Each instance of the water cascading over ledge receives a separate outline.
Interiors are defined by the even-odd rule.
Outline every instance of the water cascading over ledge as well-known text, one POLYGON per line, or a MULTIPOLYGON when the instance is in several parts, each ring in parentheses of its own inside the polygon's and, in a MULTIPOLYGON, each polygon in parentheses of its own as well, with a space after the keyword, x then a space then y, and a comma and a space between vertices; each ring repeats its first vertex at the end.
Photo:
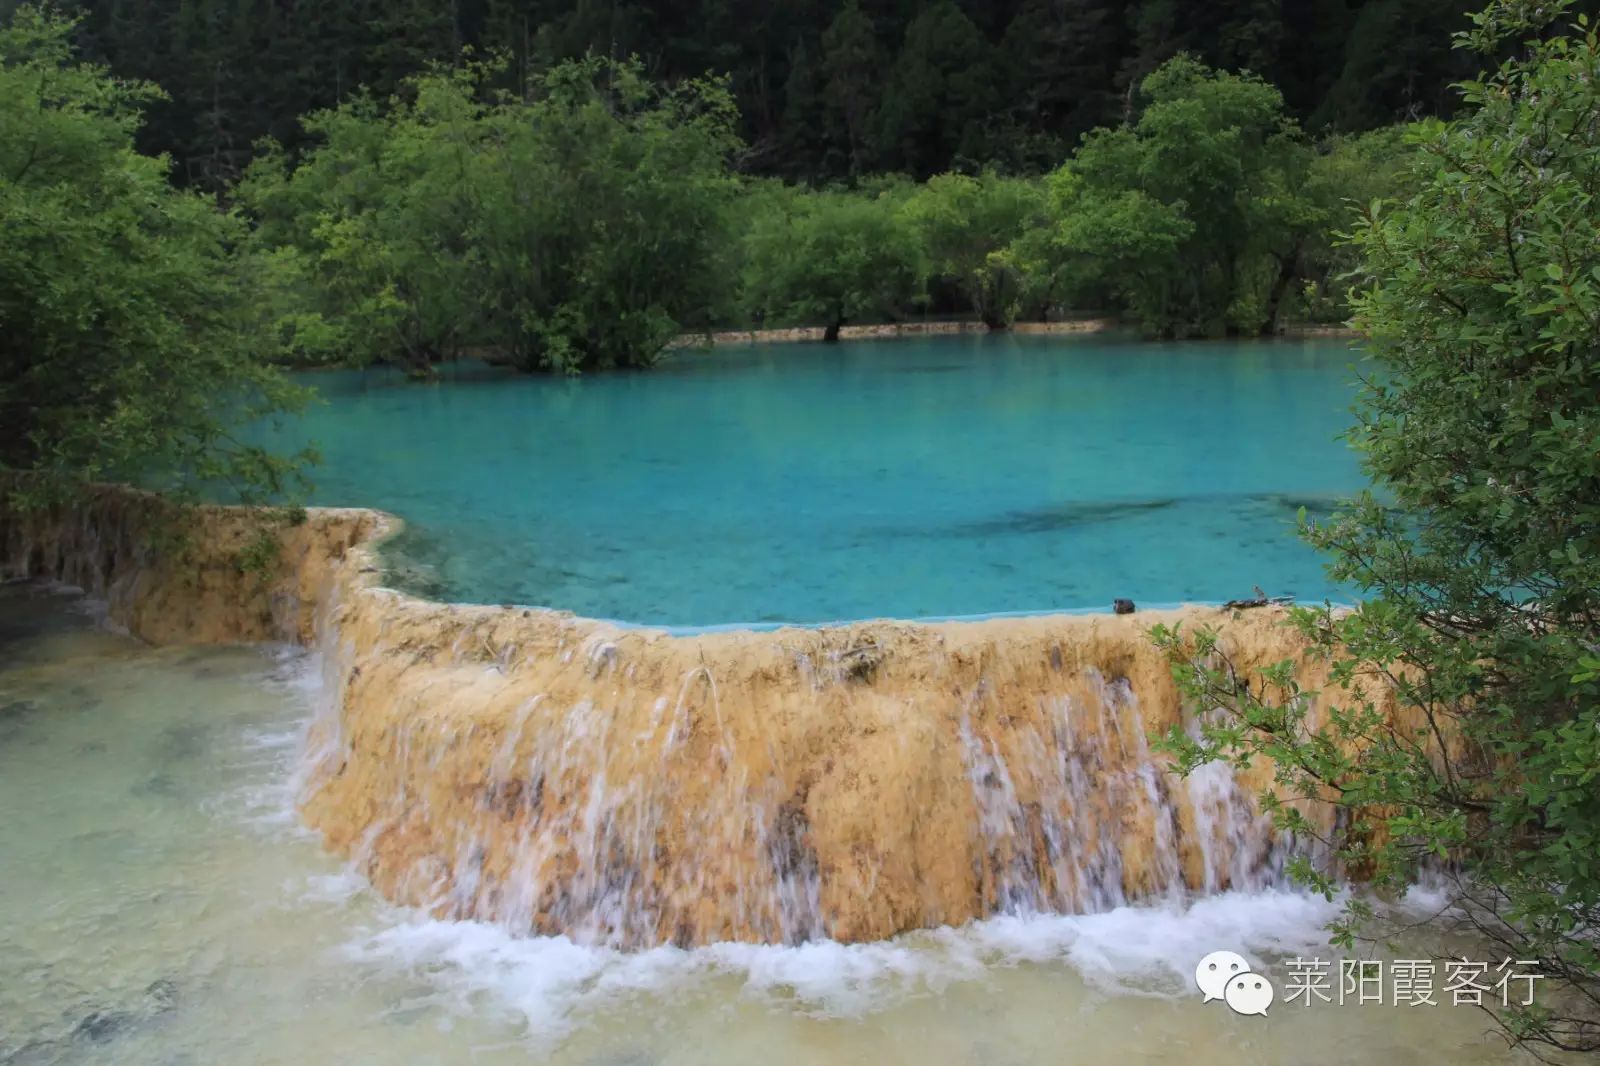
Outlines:
POLYGON ((1215 608, 1130 616, 1060 616, 933 624, 884 622, 682 636, 616 626, 550 610, 434 604, 382 588, 373 546, 398 524, 375 511, 319 509, 281 532, 279 559, 266 575, 239 566, 256 527, 248 511, 211 507, 181 513, 186 536, 171 537, 174 511, 144 495, 107 488, 74 509, 0 519, 6 575, 55 577, 104 597, 113 619, 154 642, 288 639, 320 649, 327 682, 302 765, 302 815, 388 897, 450 917, 492 920, 516 929, 626 947, 723 941, 865 940, 1012 911, 1085 912, 1164 895, 1260 886, 1280 880, 1290 844, 1277 839, 1252 798, 1271 770, 1256 766, 1245 781, 1220 764, 1177 779, 1145 739, 1183 719, 1179 698, 1147 627, 1177 617, 1221 625, 1226 648, 1246 667, 1295 656, 1300 644, 1274 611, 1230 617, 1215 608))

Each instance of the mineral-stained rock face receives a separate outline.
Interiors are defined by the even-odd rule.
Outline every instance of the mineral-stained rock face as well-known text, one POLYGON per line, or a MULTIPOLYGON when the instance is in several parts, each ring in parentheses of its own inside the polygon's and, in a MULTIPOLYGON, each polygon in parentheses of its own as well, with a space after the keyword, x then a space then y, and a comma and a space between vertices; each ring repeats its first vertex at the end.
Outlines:
POLYGON ((309 733, 302 780, 302 814, 389 897, 449 915, 632 948, 666 942, 862 940, 1009 911, 1087 911, 1166 894, 1261 885, 1278 879, 1291 844, 1276 839, 1252 798, 1269 771, 1258 766, 1245 781, 1219 765, 1176 779, 1146 739, 1185 720, 1167 666, 1146 633, 1152 623, 1177 617, 1221 625, 1227 647, 1244 665, 1290 658, 1300 647, 1274 609, 1232 617, 1211 608, 1127 616, 1061 616, 940 624, 864 623, 838 627, 676 636, 528 608, 433 605, 383 588, 371 545, 396 524, 373 511, 317 510, 281 532, 283 548, 270 574, 242 571, 237 559, 253 528, 248 513, 214 507, 187 513, 180 545, 151 534, 167 510, 134 493, 107 489, 73 511, 5 521, 0 533, 8 573, 52 575, 105 595, 114 617, 147 640, 294 640, 320 647, 328 686, 309 733))
MULTIPOLYGON (((309 644, 316 636, 316 611, 343 572, 350 549, 379 535, 388 518, 374 511, 318 508, 297 524, 268 522, 250 509, 207 506, 182 509, 135 491, 102 487, 76 505, 17 516, 0 509, 0 577, 46 577, 74 585, 106 600, 111 618, 137 636, 153 643, 229 643, 280 640, 309 644), (266 570, 251 567, 247 560, 253 544, 266 531, 281 544, 266 570)), ((353 572, 371 561, 354 563, 353 572)))

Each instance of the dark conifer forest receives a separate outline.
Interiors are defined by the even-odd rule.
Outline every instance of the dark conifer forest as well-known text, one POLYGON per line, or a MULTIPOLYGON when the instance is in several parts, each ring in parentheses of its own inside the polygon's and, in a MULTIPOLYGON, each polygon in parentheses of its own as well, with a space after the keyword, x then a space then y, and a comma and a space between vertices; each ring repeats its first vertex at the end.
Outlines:
POLYGON ((988 165, 1022 173, 1054 168, 1094 127, 1118 124, 1137 111, 1140 80, 1181 51, 1216 69, 1253 72, 1282 91, 1288 114, 1310 133, 1353 132, 1451 111, 1456 96, 1449 85, 1473 72, 1475 59, 1452 47, 1451 34, 1468 27, 1463 0, 817 0, 711 0, 647 3, 613 0, 63 0, 62 10, 80 16, 79 51, 124 76, 155 82, 171 97, 150 111, 139 147, 172 155, 182 181, 217 187, 240 176, 264 135, 293 148, 305 139, 300 116, 344 102, 362 86, 382 100, 431 64, 458 62, 464 48, 506 54, 506 88, 532 85, 544 69, 582 55, 641 60, 647 77, 668 83, 709 74, 726 75, 740 112, 741 172, 818 182, 888 171, 915 177, 988 165))

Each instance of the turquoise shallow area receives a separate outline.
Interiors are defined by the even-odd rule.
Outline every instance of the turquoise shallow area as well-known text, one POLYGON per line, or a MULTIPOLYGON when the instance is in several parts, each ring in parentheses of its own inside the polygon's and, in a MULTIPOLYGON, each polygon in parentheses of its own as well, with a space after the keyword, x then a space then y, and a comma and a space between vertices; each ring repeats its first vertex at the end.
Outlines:
POLYGON ((396 585, 444 599, 551 606, 631 622, 693 626, 1104 608, 1121 595, 1146 603, 1222 600, 1263 590, 1304 599, 1340 598, 1291 527, 1302 504, 1315 513, 1362 484, 1353 454, 1335 438, 1348 425, 1356 356, 1342 340, 1158 345, 1097 337, 965 336, 909 341, 743 347, 676 356, 656 371, 565 380, 525 377, 475 365, 451 369, 440 384, 415 385, 386 370, 308 374, 327 401, 275 435, 283 442, 315 441, 324 455, 313 502, 383 507, 407 519, 409 531, 387 549, 396 585))

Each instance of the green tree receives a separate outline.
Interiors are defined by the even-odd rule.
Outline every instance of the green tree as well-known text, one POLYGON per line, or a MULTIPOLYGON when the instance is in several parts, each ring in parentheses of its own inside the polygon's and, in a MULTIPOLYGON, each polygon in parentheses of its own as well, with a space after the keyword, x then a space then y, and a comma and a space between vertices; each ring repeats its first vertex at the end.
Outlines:
POLYGON ((149 151, 170 153, 178 165, 177 177, 219 190, 238 177, 251 159, 256 141, 269 135, 293 150, 301 145, 300 115, 337 105, 364 85, 381 99, 394 91, 403 79, 457 53, 461 42, 457 27, 458 0, 330 0, 324 3, 280 3, 275 0, 60 0, 65 9, 82 14, 76 39, 89 56, 109 63, 117 74, 159 83, 168 99, 152 103, 138 142, 149 151))
MULTIPOLYGON (((1341 868, 1369 871, 1381 889, 1398 890, 1424 871, 1448 879, 1459 912, 1507 957, 1533 961, 1547 978, 1539 1004, 1496 1011, 1508 1034, 1541 1050, 1600 1051, 1600 637, 1600 246, 1600 126, 1600 40, 1587 22, 1552 40, 1533 36, 1559 4, 1504 0, 1477 17, 1462 42, 1489 57, 1520 43, 1520 55, 1465 86, 1463 117, 1419 126, 1411 196, 1368 211, 1352 236, 1368 279, 1355 298, 1356 314, 1374 364, 1352 436, 1377 489, 1307 536, 1332 557, 1331 574, 1363 595, 1355 610, 1299 609, 1292 618, 1331 667, 1324 692, 1303 691, 1291 661, 1256 674, 1236 668, 1212 632, 1157 631, 1201 717, 1196 737, 1177 730, 1166 741, 1185 771, 1207 760, 1271 758, 1277 769, 1276 794, 1262 797, 1283 829, 1328 840, 1331 864, 1297 863, 1299 875, 1327 890, 1341 868), (1340 809, 1336 818, 1307 817, 1324 801, 1340 809)), ((1371 912, 1359 896, 1335 932, 1344 943, 1364 931, 1371 912)))
POLYGON ((420 377, 470 343, 496 345, 521 369, 572 372, 594 367, 648 365, 684 326, 700 325, 733 297, 722 270, 728 207, 736 187, 726 165, 734 146, 732 99, 717 82, 691 82, 666 90, 645 81, 638 64, 593 59, 560 65, 528 88, 530 99, 488 92, 501 67, 469 64, 413 78, 385 108, 363 97, 307 121, 318 142, 296 166, 283 152, 270 152, 253 167, 239 194, 259 219, 261 241, 276 252, 275 266, 287 273, 302 269, 300 285, 323 327, 301 317, 292 325, 323 348, 340 336, 353 361, 396 360, 420 377))
POLYGON ((827 95, 833 118, 844 132, 849 154, 849 171, 853 176, 867 170, 872 123, 880 94, 879 82, 883 59, 879 56, 871 20, 860 8, 856 0, 848 0, 822 36, 827 95))
POLYGON ((732 285, 723 272, 730 203, 738 188, 727 167, 737 142, 733 99, 721 82, 699 80, 664 89, 647 82, 638 64, 591 59, 562 65, 547 75, 533 104, 505 103, 489 116, 498 154, 484 186, 476 231, 486 262, 480 283, 488 295, 491 333, 524 369, 572 371, 595 367, 650 365, 682 328, 708 325, 715 308, 730 301, 732 285))
MULTIPOLYGON (((1349 282, 1358 258, 1340 236, 1354 222, 1357 207, 1399 195, 1406 186, 1405 163, 1411 156, 1401 126, 1361 135, 1335 135, 1304 151, 1297 145, 1278 155, 1278 166, 1262 174, 1253 210, 1257 239, 1247 246, 1247 254, 1265 258, 1265 265, 1244 275, 1255 291, 1237 295, 1235 306, 1257 316, 1261 335, 1275 333, 1288 309, 1324 320, 1344 320, 1349 314, 1349 282)), ((1249 319, 1240 319, 1241 327, 1248 328, 1249 319)))
POLYGON ((906 204, 905 214, 918 231, 933 274, 955 285, 982 321, 992 329, 1005 329, 1015 316, 1019 304, 1021 279, 1018 266, 1008 250, 1028 229, 1040 223, 1044 201, 1043 187, 1036 181, 1005 177, 988 170, 979 175, 943 174, 929 179, 906 204))
POLYGON ((1046 178, 1049 223, 1046 229, 1026 234, 1011 249, 1012 260, 1022 264, 1031 289, 1078 304, 1126 310, 1155 332, 1176 331, 1175 320, 1180 313, 1175 263, 1195 230, 1180 204, 1166 203, 1134 184, 1108 180, 1108 173, 1134 174, 1136 141, 1126 134, 1091 135, 1083 153, 1089 157, 1091 179, 1072 162, 1060 168, 1046 178))
POLYGON ((1365 130, 1398 120, 1410 120, 1451 110, 1455 97, 1449 85, 1472 72, 1471 62, 1449 46, 1449 34, 1466 26, 1468 6, 1456 0, 1370 0, 1358 11, 1343 48, 1344 63, 1313 117, 1313 125, 1346 130, 1365 130))
POLYGON ((1022 150, 1023 159, 1030 165, 1047 168, 1058 164, 1090 129, 1116 121, 1120 114, 1116 77, 1125 20, 1118 4, 1100 0, 1028 0, 1008 27, 999 51, 999 65, 1009 84, 1010 119, 1029 142, 1022 150))
POLYGON ((1274 257, 1279 269, 1268 299, 1267 318, 1275 322, 1280 307, 1292 305, 1298 313, 1314 321, 1334 322, 1348 319, 1350 298, 1360 259, 1358 248, 1339 237, 1353 225, 1359 210, 1378 200, 1400 198, 1408 193, 1411 182, 1410 163, 1414 156, 1407 126, 1393 126, 1358 135, 1336 135, 1323 140, 1298 176, 1302 183, 1296 202, 1302 206, 1293 220, 1295 227, 1274 257), (1301 283, 1299 292, 1290 291, 1293 282, 1301 283))
POLYGON ((767 319, 824 323, 826 341, 837 341, 842 325, 862 317, 891 315, 914 300, 924 276, 917 234, 897 209, 890 194, 875 196, 839 190, 814 191, 798 190, 783 193, 756 215, 745 237, 746 302, 751 310, 767 319))
POLYGON ((954 0, 933 0, 910 23, 877 112, 879 159, 891 169, 904 170, 921 179, 955 163, 974 165, 989 158, 991 116, 997 108, 995 73, 991 46, 954 0))
POLYGON ((1279 73, 1279 56, 1284 34, 1284 17, 1293 6, 1269 0, 1212 0, 1206 3, 1194 3, 1183 0, 1143 0, 1130 6, 1134 43, 1127 64, 1130 83, 1136 84, 1172 57, 1186 52, 1209 65, 1236 72, 1247 71, 1265 79, 1276 79, 1279 73))
POLYGON ((168 160, 138 153, 133 143, 143 107, 160 98, 153 86, 114 79, 104 69, 77 61, 69 41, 71 22, 24 7, 0 31, 0 432, 0 474, 10 475, 12 493, 30 501, 55 496, 87 482, 117 478, 182 492, 206 483, 229 482, 244 496, 281 489, 297 465, 238 442, 232 431, 244 421, 298 402, 299 394, 267 367, 252 301, 260 264, 235 252, 246 237, 241 221, 204 197, 174 190, 167 181, 168 160))
POLYGON ((1343 68, 1347 38, 1360 9, 1340 0, 1303 0, 1283 7, 1284 35, 1274 83, 1283 91, 1289 109, 1311 131, 1328 132, 1328 125, 1309 118, 1317 111, 1343 68))
POLYGON ((262 240, 273 248, 295 250, 277 260, 281 270, 302 267, 304 276, 292 282, 334 331, 321 342, 342 345, 342 359, 360 364, 383 360, 400 361, 414 376, 429 377, 436 362, 454 356, 474 334, 482 317, 481 252, 473 238, 481 219, 479 196, 487 150, 484 108, 474 98, 482 70, 467 68, 421 76, 385 110, 365 95, 305 120, 316 144, 296 167, 281 150, 271 149, 253 165, 238 195, 259 220, 262 240))
POLYGON ((825 92, 819 62, 813 58, 813 50, 801 39, 788 55, 788 71, 784 86, 784 109, 778 147, 786 161, 779 171, 786 176, 800 179, 824 173, 845 172, 849 169, 849 152, 832 120, 833 102, 825 92))
POLYGON ((1146 78, 1141 89, 1148 102, 1132 126, 1094 131, 1051 183, 1056 226, 1053 243, 1059 255, 1079 261, 1072 271, 1079 277, 1099 278, 1151 330, 1167 337, 1268 332, 1275 328, 1278 307, 1269 296, 1285 262, 1291 264, 1290 281, 1300 257, 1295 249, 1310 222, 1304 199, 1309 150, 1295 125, 1284 116, 1281 94, 1257 77, 1212 71, 1188 56, 1178 56, 1146 78))

